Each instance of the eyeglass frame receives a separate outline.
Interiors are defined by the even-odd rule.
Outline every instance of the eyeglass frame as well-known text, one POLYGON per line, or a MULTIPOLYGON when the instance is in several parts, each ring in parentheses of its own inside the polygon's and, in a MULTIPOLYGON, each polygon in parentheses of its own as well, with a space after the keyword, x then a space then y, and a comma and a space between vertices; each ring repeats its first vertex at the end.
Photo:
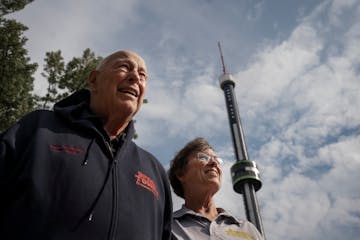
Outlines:
POLYGON ((202 160, 208 163, 209 162, 213 159, 217 164, 221 166, 222 164, 223 166, 224 161, 220 158, 217 156, 212 156, 206 153, 202 152, 197 152, 195 155, 197 159, 202 160))

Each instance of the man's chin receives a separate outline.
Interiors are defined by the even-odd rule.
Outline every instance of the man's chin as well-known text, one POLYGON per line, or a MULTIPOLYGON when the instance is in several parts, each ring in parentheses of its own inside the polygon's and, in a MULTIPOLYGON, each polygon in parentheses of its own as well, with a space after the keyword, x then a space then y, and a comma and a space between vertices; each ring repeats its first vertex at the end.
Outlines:
POLYGON ((132 101, 126 101, 128 102, 124 102, 120 108, 123 113, 126 113, 130 115, 130 116, 134 116, 137 113, 140 108, 140 106, 137 102, 135 103, 132 101))

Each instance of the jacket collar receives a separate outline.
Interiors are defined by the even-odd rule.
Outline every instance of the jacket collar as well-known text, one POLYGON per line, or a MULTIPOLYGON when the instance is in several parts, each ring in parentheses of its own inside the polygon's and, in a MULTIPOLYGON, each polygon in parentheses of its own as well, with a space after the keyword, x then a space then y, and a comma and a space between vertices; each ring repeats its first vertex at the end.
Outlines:
MULTIPOLYGON (((101 121, 95 113, 91 111, 89 106, 90 102, 90 91, 87 89, 82 89, 75 92, 69 96, 61 100, 54 105, 54 112, 59 115, 63 118, 68 122, 77 126, 95 130, 101 134, 105 139, 108 139, 108 135, 104 129, 101 121)), ((123 141, 128 141, 132 140, 135 134, 134 122, 132 119, 129 123, 124 132, 120 134, 123 141), (125 132, 125 137, 123 136, 125 132)))

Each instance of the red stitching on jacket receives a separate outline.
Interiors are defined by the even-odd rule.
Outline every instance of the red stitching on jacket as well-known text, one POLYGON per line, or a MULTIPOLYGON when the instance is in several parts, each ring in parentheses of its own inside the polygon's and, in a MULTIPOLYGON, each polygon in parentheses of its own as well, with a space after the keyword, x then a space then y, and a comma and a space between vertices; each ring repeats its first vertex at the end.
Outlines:
POLYGON ((143 187, 148 190, 152 192, 156 198, 157 200, 159 197, 159 196, 158 192, 157 187, 151 178, 147 176, 143 173, 140 171, 138 171, 136 175, 135 173, 136 180, 136 184, 143 187))
POLYGON ((50 147, 54 152, 63 152, 73 154, 79 154, 85 151, 84 149, 74 147, 63 145, 59 145, 51 144, 50 147))

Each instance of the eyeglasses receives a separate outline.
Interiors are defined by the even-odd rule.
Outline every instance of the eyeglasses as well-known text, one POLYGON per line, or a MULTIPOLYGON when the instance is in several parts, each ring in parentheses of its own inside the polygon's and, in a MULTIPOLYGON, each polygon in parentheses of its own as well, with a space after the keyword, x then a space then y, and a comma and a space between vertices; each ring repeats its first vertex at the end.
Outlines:
POLYGON ((197 158, 206 162, 210 162, 211 158, 212 159, 219 165, 222 165, 223 164, 223 160, 222 159, 217 157, 218 156, 211 156, 207 154, 202 152, 198 152, 197 154, 196 152, 196 156, 197 158))

